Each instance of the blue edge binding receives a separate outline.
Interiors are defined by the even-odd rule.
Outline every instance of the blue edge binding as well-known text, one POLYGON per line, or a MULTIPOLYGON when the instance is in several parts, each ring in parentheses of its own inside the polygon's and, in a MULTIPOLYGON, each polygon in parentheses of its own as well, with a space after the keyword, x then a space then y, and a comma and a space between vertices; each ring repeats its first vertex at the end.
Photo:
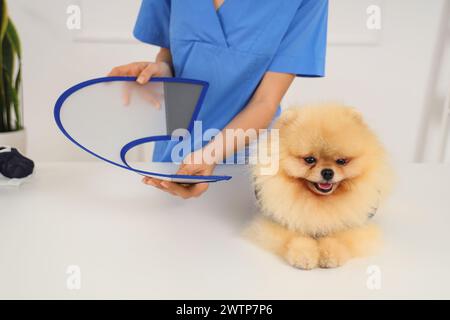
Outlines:
MULTIPOLYGON (((171 135, 146 137, 132 141, 125 145, 121 150, 120 155, 123 165, 112 161, 103 157, 88 149, 75 140, 65 129, 62 123, 60 114, 63 105, 67 98, 76 92, 84 88, 95 84, 107 82, 124 81, 132 82, 136 81, 136 77, 104 77, 86 81, 71 87, 62 94, 57 101, 54 110, 54 117, 58 127, 67 138, 81 149, 98 158, 106 162, 118 167, 129 170, 142 175, 148 175, 160 177, 171 178, 190 179, 194 180, 203 179, 207 183, 230 180, 232 176, 218 176, 214 175, 208 176, 176 175, 164 174, 139 170, 131 167, 126 160, 127 153, 134 148, 143 144, 151 142, 172 140, 171 135)), ((192 134, 193 127, 206 95, 209 85, 207 82, 198 80, 179 78, 152 78, 150 82, 167 82, 184 83, 201 85, 203 88, 191 119, 188 130, 192 134)))

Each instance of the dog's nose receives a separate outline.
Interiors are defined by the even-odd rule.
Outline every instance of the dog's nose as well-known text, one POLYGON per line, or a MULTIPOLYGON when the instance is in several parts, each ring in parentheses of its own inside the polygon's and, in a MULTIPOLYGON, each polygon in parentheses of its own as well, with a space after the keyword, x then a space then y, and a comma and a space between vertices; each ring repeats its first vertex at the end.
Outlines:
POLYGON ((334 175, 334 171, 331 169, 323 169, 321 172, 322 177, 326 180, 330 180, 333 179, 334 175))

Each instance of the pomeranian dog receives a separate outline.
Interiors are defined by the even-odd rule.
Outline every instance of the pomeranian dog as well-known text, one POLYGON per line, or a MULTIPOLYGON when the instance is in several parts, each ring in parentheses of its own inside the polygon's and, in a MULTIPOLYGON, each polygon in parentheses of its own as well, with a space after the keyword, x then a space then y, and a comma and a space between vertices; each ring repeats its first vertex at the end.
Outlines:
POLYGON ((247 236, 261 246, 284 258, 289 264, 300 269, 331 268, 340 266, 350 259, 372 253, 380 244, 380 233, 377 227, 369 222, 375 213, 380 202, 390 190, 392 172, 387 160, 387 154, 376 136, 365 123, 360 113, 352 108, 336 105, 325 105, 314 107, 290 108, 284 112, 274 126, 279 132, 277 157, 270 153, 272 141, 262 140, 259 144, 273 161, 279 161, 278 172, 269 175, 261 174, 263 168, 274 164, 268 163, 255 165, 253 171, 255 190, 262 213, 252 223, 246 231, 247 236))

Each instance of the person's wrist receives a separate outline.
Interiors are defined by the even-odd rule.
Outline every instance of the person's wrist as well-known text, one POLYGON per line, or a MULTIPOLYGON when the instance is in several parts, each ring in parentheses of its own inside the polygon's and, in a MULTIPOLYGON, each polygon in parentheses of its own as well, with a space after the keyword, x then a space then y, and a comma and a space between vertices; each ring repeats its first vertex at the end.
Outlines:
POLYGON ((214 167, 223 162, 223 154, 216 149, 218 149, 215 143, 215 140, 213 140, 202 149, 203 157, 203 159, 205 159, 207 163, 213 165, 214 167))
POLYGON ((160 68, 160 72, 162 75, 169 76, 169 77, 173 76, 174 72, 172 66, 169 62, 165 61, 159 61, 158 63, 160 68))

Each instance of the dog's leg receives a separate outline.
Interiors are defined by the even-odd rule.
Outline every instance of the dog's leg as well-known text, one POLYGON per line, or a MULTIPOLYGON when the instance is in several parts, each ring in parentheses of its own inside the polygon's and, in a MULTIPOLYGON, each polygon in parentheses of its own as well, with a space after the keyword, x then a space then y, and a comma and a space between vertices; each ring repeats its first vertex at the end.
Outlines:
POLYGON ((315 239, 309 237, 303 236, 296 236, 287 243, 287 247, 285 252, 284 257, 289 264, 299 269, 308 270, 316 268, 319 266, 319 259, 320 257, 318 243, 315 239))
POLYGON ((264 217, 260 216, 253 221, 249 227, 245 230, 244 235, 258 245, 262 247, 267 250, 279 255, 282 255, 285 251, 287 243, 295 236, 295 233, 290 231, 276 223, 264 217))
POLYGON ((258 217, 250 226, 245 233, 251 240, 260 246, 278 255, 286 260, 292 266, 302 269, 312 269, 318 267, 319 255, 319 251, 317 241, 312 238, 298 235, 298 234, 285 228, 278 224, 273 222, 266 218, 262 217, 258 217))
POLYGON ((381 241, 380 232, 377 226, 372 224, 370 224, 357 228, 349 229, 344 231, 338 232, 332 235, 321 238, 318 240, 319 250, 320 251, 319 266, 323 268, 331 268, 340 266, 347 262, 350 258, 360 257, 372 254, 379 246, 381 241))

